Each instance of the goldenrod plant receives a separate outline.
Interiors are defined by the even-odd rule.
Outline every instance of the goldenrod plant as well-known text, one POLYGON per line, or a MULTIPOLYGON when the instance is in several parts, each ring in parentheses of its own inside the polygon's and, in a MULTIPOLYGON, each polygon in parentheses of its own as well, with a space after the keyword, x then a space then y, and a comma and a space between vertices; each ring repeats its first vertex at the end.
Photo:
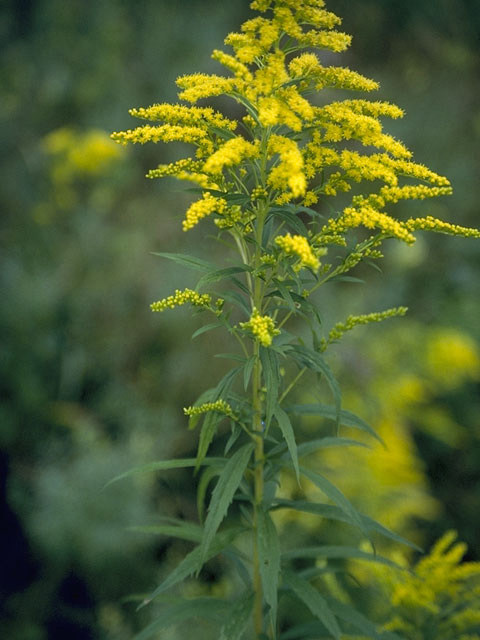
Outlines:
POLYGON ((480 562, 461 562, 467 550, 466 544, 457 541, 457 532, 448 530, 435 544, 428 555, 423 556, 410 570, 409 564, 397 553, 396 561, 404 570, 378 565, 374 568, 376 582, 380 585, 383 595, 376 602, 385 600, 388 604, 383 604, 384 614, 388 621, 384 628, 396 631, 409 640, 478 640, 480 636, 480 562))
POLYGON ((324 0, 254 0, 249 7, 259 13, 224 40, 230 52, 215 50, 212 57, 227 70, 227 75, 190 74, 178 78, 180 103, 132 109, 131 116, 152 122, 111 135, 118 143, 182 142, 194 148, 189 156, 150 170, 148 178, 174 177, 191 182, 199 198, 188 207, 182 225, 184 232, 205 224, 231 251, 231 261, 221 266, 184 253, 158 255, 201 274, 195 289, 179 291, 151 305, 155 313, 188 303, 212 318, 194 334, 220 329, 228 332, 236 351, 225 355, 235 366, 185 410, 191 429, 199 428, 197 458, 163 460, 123 474, 191 467, 198 476, 199 524, 168 519, 156 531, 194 542, 196 546, 143 602, 143 606, 173 590, 179 598, 169 597, 153 622, 137 636, 137 640, 160 636, 163 629, 196 615, 218 622, 218 636, 222 640, 294 638, 346 638, 358 633, 373 638, 396 639, 394 632, 381 632, 360 613, 327 592, 321 577, 329 572, 329 559, 361 558, 384 564, 391 562, 375 553, 374 536, 405 540, 359 511, 322 472, 308 463, 311 454, 323 448, 365 446, 340 432, 343 425, 380 438, 366 422, 342 407, 340 388, 324 355, 329 347, 355 326, 405 314, 405 307, 350 317, 323 336, 321 300, 314 294, 325 284, 350 278, 347 274, 361 262, 379 260, 384 242, 392 238, 411 246, 419 229, 479 238, 480 232, 427 216, 399 220, 390 210, 401 199, 424 199, 451 194, 450 181, 412 160, 412 154, 402 143, 384 131, 381 119, 403 117, 400 107, 362 97, 377 89, 379 84, 345 67, 325 65, 322 52, 343 52, 352 38, 337 29, 342 19, 326 10, 324 0), (307 512, 357 528, 372 546, 368 552, 349 545, 284 548, 271 514, 279 510, 307 512), (239 573, 234 597, 185 598, 179 586, 218 554, 239 573), (327 502, 286 500, 276 493, 283 470, 293 469, 297 484, 313 482, 327 502), (305 413, 331 422, 331 435, 297 443, 296 426, 305 413), (328 386, 333 404, 292 404, 299 382, 328 386), (203 101, 219 97, 232 99, 241 115, 233 120, 203 101), (299 625, 288 621, 281 605, 299 600, 307 618, 299 625), (208 455, 213 443, 224 452, 219 456, 208 455), (345 91, 359 92, 361 97, 345 99, 345 91), (338 90, 338 100, 326 102, 332 90, 338 90), (215 481, 204 516, 204 500, 215 481))

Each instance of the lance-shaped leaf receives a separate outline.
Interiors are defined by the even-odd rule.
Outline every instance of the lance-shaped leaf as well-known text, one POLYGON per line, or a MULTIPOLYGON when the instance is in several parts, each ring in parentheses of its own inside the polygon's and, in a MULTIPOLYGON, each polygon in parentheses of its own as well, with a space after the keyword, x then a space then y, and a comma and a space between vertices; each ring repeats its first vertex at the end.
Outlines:
POLYGON ((310 480, 349 517, 350 521, 358 527, 366 537, 369 537, 360 515, 350 502, 338 488, 325 477, 309 469, 301 468, 301 473, 310 480))
POLYGON ((153 252, 153 255, 168 259, 180 265, 190 269, 205 272, 216 271, 217 267, 216 265, 196 257, 183 254, 157 252, 153 252))
MULTIPOLYGON (((203 276, 198 281, 196 289, 200 289, 204 285, 219 281, 223 279, 227 279, 232 280, 234 275, 240 273, 251 272, 253 268, 248 265, 242 264, 244 265, 239 265, 208 272, 203 276)), ((234 279, 236 285, 238 282, 238 280, 234 279)))
POLYGON ((294 431, 289 417, 277 403, 274 413, 288 448, 291 459, 296 475, 298 483, 300 480, 300 473, 298 461, 297 445, 295 439, 294 431))
POLYGON ((257 510, 257 539, 260 568, 264 597, 267 603, 271 608, 271 613, 272 627, 275 628, 277 615, 278 593, 278 588, 280 568, 280 559, 281 555, 279 538, 274 524, 268 512, 259 507, 257 510))
MULTIPOLYGON (((365 448, 371 448, 364 443, 353 439, 340 437, 324 437, 300 444, 297 448, 297 453, 299 458, 306 456, 319 450, 326 448, 355 446, 365 448)), ((282 454, 286 448, 286 443, 281 443, 268 452, 268 457, 271 458, 282 454)), ((286 457, 285 453, 282 457, 286 457)))
POLYGON ((236 451, 225 465, 220 475, 212 495, 204 527, 204 533, 202 543, 202 548, 206 554, 220 524, 224 518, 236 492, 243 478, 244 473, 248 465, 254 446, 252 443, 248 443, 236 451))
MULTIPOLYGON (((286 408, 287 413, 299 415, 318 416, 333 420, 336 420, 336 407, 320 404, 305 404, 301 405, 291 405, 286 408)), ((362 419, 351 412, 346 410, 341 410, 339 419, 341 425, 361 430, 369 434, 383 444, 384 442, 371 426, 362 419)))
MULTIPOLYGON (((218 425, 226 417, 218 412, 213 411, 206 414, 200 433, 199 442, 197 453, 197 459, 196 470, 197 472, 206 455, 216 432, 218 425)), ((244 367, 240 366, 232 369, 222 378, 213 391, 208 389, 208 402, 217 400, 228 393, 235 377, 244 367)), ((196 405, 201 404, 200 399, 196 401, 196 405)), ((205 394, 202 394, 201 399, 203 400, 205 394)))
POLYGON ((285 571, 283 574, 285 580, 295 594, 309 609, 316 618, 320 620, 325 627, 332 635, 336 640, 340 640, 341 636, 341 630, 333 613, 326 601, 314 587, 307 581, 299 577, 294 573, 285 571))
POLYGON ((341 393, 340 388, 328 364, 320 354, 306 347, 295 345, 289 345, 286 350, 290 351, 297 360, 304 366, 319 373, 323 374, 331 390, 335 404, 335 419, 338 427, 340 423, 341 405, 341 393))
POLYGON ((201 327, 194 332, 191 337, 192 340, 201 335, 204 333, 208 332, 217 328, 224 326, 222 322, 216 322, 208 324, 207 324, 201 327))
POLYGON ((221 532, 215 536, 209 545, 207 550, 201 545, 192 550, 155 590, 142 603, 139 608, 148 604, 156 597, 174 586, 193 574, 198 573, 206 562, 220 553, 224 548, 229 546, 237 535, 245 529, 238 527, 221 532))
POLYGON ((254 593, 249 589, 244 592, 228 613, 227 611, 226 620, 221 629, 219 640, 241 640, 242 637, 250 621, 254 600, 254 593))
POLYGON ((167 536, 199 543, 202 537, 203 531, 202 527, 197 524, 174 518, 165 517, 162 518, 160 523, 154 525, 129 527, 130 530, 148 534, 167 536))
POLYGON ((267 428, 269 425, 272 417, 276 406, 277 406, 279 382, 280 378, 277 354, 271 349, 263 347, 260 347, 260 355, 264 380, 266 389, 266 416, 265 420, 267 428))
POLYGON ((339 619, 344 621, 356 630, 374 640, 403 640, 399 636, 391 632, 383 631, 379 631, 374 623, 369 620, 365 616, 349 605, 338 601, 330 596, 327 596, 326 599, 331 609, 339 619))
POLYGON ((339 546, 324 545, 292 549, 283 553, 282 557, 287 560, 302 558, 348 559, 353 559, 364 560, 381 564, 397 569, 402 569, 402 567, 394 562, 385 557, 360 550, 353 547, 345 546, 339 546))
MULTIPOLYGON (((175 459, 158 461, 149 463, 135 467, 115 477, 106 484, 104 488, 117 481, 134 475, 159 471, 163 471, 182 468, 195 467, 197 463, 196 458, 188 458, 184 459, 175 459)), ((203 458, 201 465, 208 466, 212 465, 217 466, 221 465, 225 462, 225 458, 215 457, 208 458, 203 458)))
POLYGON ((159 637, 157 634, 162 631, 173 625, 188 619, 196 617, 217 621, 221 621, 228 611, 229 602, 216 598, 207 598, 203 597, 180 601, 172 605, 163 607, 155 620, 138 634, 134 636, 133 640, 147 640, 154 636, 159 637))
MULTIPOLYGON (((282 508, 286 508, 318 515, 327 519, 335 520, 355 525, 347 514, 337 506, 333 505, 303 501, 296 501, 276 498, 272 509, 282 508)), ((422 552, 421 548, 366 515, 359 513, 361 519, 364 527, 370 532, 375 532, 389 539, 398 543, 403 544, 417 551, 422 552)))

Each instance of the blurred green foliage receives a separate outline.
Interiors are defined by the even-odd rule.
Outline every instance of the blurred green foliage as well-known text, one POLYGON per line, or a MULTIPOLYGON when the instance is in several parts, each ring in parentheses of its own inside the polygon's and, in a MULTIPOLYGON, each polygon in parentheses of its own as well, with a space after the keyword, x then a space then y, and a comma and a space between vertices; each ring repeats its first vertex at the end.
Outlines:
MULTIPOLYGON (((109 131, 130 126, 128 107, 175 99, 174 78, 184 72, 215 69, 208 52, 248 15, 248 1, 80 0, 5 0, 0 7, 2 176, 0 237, 2 302, 0 310, 1 422, 2 522, 1 631, 12 640, 130 638, 151 613, 134 614, 135 605, 121 598, 149 589, 162 573, 162 562, 174 562, 185 550, 167 541, 127 530, 129 526, 152 523, 163 514, 196 518, 190 475, 177 472, 161 478, 147 477, 101 489, 113 475, 139 462, 189 453, 194 445, 181 411, 223 364, 209 358, 219 348, 200 336, 194 344, 184 339, 196 321, 185 311, 152 319, 148 305, 177 287, 189 286, 189 274, 159 262, 149 252, 182 248, 199 255, 213 251, 200 236, 180 233, 180 221, 190 196, 144 180, 145 168, 171 159, 176 150, 151 147, 124 153, 107 140, 109 131)), ((366 328, 339 347, 337 367, 346 386, 346 406, 362 414, 397 443, 400 459, 374 451, 361 462, 354 453, 344 484, 365 512, 396 526, 426 546, 452 526, 469 545, 469 558, 478 559, 480 476, 478 346, 480 339, 480 253, 476 242, 439 237, 423 238, 411 249, 393 245, 385 263, 388 274, 367 273, 371 286, 338 285, 325 295, 325 331, 347 314, 408 304, 411 321, 394 320, 380 332, 366 328), (357 496, 352 471, 384 479, 385 495, 357 496)), ((452 179, 455 195, 430 212, 458 224, 478 227, 480 158, 479 52, 480 16, 476 0, 358 0, 330 0, 332 10, 344 17, 345 30, 356 36, 346 64, 382 81, 381 97, 406 108, 407 118, 389 128, 411 147, 417 159, 452 179)), ((213 565, 203 576, 206 589, 222 589, 222 566, 213 565)), ((325 459, 333 473, 342 474, 343 461, 325 459)), ((313 535, 305 521, 305 536, 313 535)))

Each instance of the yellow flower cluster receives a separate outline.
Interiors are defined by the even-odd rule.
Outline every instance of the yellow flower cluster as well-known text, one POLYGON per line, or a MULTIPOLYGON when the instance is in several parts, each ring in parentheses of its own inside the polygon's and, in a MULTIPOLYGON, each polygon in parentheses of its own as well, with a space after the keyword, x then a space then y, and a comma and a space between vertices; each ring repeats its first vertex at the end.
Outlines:
POLYGON ((409 309, 406 307, 395 307, 382 312, 376 312, 368 314, 354 316, 353 314, 349 316, 344 323, 337 323, 329 333, 326 344, 340 340, 346 332, 355 328, 356 326, 369 324, 375 322, 380 322, 386 319, 399 316, 404 316, 409 309))
POLYGON ((202 98, 212 97, 231 92, 235 86, 235 79, 227 78, 220 76, 197 73, 179 77, 176 81, 177 86, 184 90, 179 93, 179 98, 191 103, 195 103, 202 98))
POLYGON ((167 309, 171 309, 189 303, 198 307, 209 307, 211 303, 211 296, 208 294, 200 294, 190 289, 182 290, 176 290, 174 294, 155 302, 150 305, 151 310, 155 312, 161 312, 167 309))
POLYGON ((225 199, 216 197, 205 191, 202 198, 191 204, 185 215, 185 219, 182 223, 183 232, 189 230, 195 226, 201 219, 213 213, 217 213, 221 214, 225 212, 227 208, 227 203, 225 199))
POLYGON ((275 328, 274 320, 269 315, 261 316, 257 309, 255 307, 249 320, 249 321, 240 323, 240 327, 243 329, 249 330, 253 335, 263 346, 267 347, 271 345, 274 336, 280 334, 279 330, 275 328))
POLYGON ((239 136, 228 140, 219 147, 207 160, 204 165, 203 170, 208 173, 215 174, 221 174, 224 167, 229 167, 240 164, 246 158, 254 158, 259 156, 259 140, 252 144, 243 138, 243 137, 239 136))
POLYGON ((274 134, 270 138, 268 148, 268 152, 270 157, 277 153, 280 157, 280 161, 270 172, 268 179, 268 183, 273 187, 285 191, 289 189, 293 197, 298 197, 304 194, 306 190, 306 179, 303 169, 304 163, 301 151, 295 141, 286 137, 274 134))
POLYGON ((306 89, 312 85, 318 90, 326 88, 334 88, 370 92, 379 88, 378 83, 360 74, 345 67, 323 67, 315 54, 311 53, 305 53, 292 59, 289 64, 289 69, 292 79, 299 79, 299 85, 302 89, 306 89))
POLYGON ((378 211, 373 206, 366 205, 358 208, 350 207, 345 208, 340 217, 336 220, 330 220, 327 226, 323 230, 323 234, 343 234, 349 229, 363 226, 369 229, 378 229, 385 233, 387 237, 394 237, 410 244, 414 243, 415 239, 409 228, 404 223, 394 219, 388 215, 378 211))
POLYGON ((405 222, 405 226, 411 231, 420 230, 434 231, 451 235, 480 238, 480 230, 473 228, 464 227, 446 222, 435 218, 431 216, 426 216, 428 217, 410 219, 405 222))
POLYGON ((336 102, 325 106, 315 108, 315 124, 325 130, 323 135, 314 135, 312 140, 320 143, 327 142, 337 142, 354 139, 359 141, 365 146, 371 146, 383 149, 396 158, 409 158, 412 154, 402 143, 396 140, 391 136, 382 132, 382 125, 376 117, 360 113, 348 103, 336 102))
POLYGON ((202 415, 210 411, 214 411, 225 414, 225 415, 230 417, 234 417, 233 411, 230 405, 225 400, 222 399, 212 402, 205 403, 199 406, 192 406, 184 408, 184 414, 190 417, 202 415))
POLYGON ((237 128, 237 122, 229 119, 222 114, 209 107, 200 108, 198 107, 189 107, 177 104, 162 103, 153 105, 147 108, 135 108, 129 110, 129 114, 135 117, 152 121, 162 121, 171 124, 194 125, 202 127, 209 125, 216 127, 233 131, 237 128))
POLYGON ((67 182, 80 175, 99 175, 109 167, 113 162, 119 158, 119 148, 111 142, 107 133, 96 129, 83 132, 78 132, 70 128, 64 127, 51 132, 43 140, 43 147, 47 153, 55 158, 56 165, 53 170, 54 181, 58 183, 67 182))
POLYGON ((480 562, 461 562, 467 548, 465 544, 456 542, 457 535, 456 531, 448 531, 436 543, 430 553, 422 558, 411 571, 376 566, 374 572, 389 594, 393 613, 385 626, 386 630, 397 631, 408 640, 417 640, 434 630, 436 638, 444 640, 477 640, 479 636, 473 631, 480 623, 480 610, 478 606, 480 595, 480 562))
POLYGON ((115 132, 111 134, 111 138, 120 144, 137 143, 144 144, 147 142, 157 142, 161 141, 166 142, 178 141, 190 143, 199 143, 205 141, 207 134, 204 129, 196 126, 187 126, 164 124, 166 125, 155 126, 147 125, 128 130, 121 132, 115 132))
POLYGON ((298 266, 298 270, 303 267, 307 267, 316 272, 320 266, 320 260, 306 238, 300 235, 292 235, 289 233, 285 235, 275 238, 275 243, 288 255, 295 255, 300 259, 300 263, 298 266))

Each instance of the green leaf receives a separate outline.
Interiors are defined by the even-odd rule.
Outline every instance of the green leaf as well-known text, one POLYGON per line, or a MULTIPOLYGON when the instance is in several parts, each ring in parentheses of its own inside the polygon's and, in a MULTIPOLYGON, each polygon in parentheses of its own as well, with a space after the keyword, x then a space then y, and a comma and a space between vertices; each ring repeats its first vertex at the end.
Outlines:
POLYGON ((317 617, 336 640, 341 640, 341 630, 334 615, 326 601, 314 587, 307 581, 300 578, 295 574, 291 572, 284 572, 284 577, 286 581, 290 586, 295 595, 307 606, 315 617, 317 617))
POLYGON ((259 507, 257 510, 257 536, 260 570, 265 601, 271 608, 271 612, 272 628, 276 627, 278 597, 278 588, 280 568, 280 559, 281 555, 279 538, 274 524, 268 512, 259 507))
POLYGON ((265 381, 266 393, 266 416, 265 420, 267 428, 269 425, 272 417, 276 406, 277 406, 279 382, 280 379, 277 354, 271 349, 260 346, 260 357, 262 365, 263 375, 265 381))
POLYGON ((226 620, 221 629, 219 640, 241 640, 241 639, 249 624, 253 608, 254 598, 254 593, 249 589, 244 592, 231 609, 226 616, 226 620))
POLYGON ((298 459, 297 445, 295 439, 294 431, 288 416, 278 404, 273 412, 281 430, 289 451, 291 459, 296 475, 298 484, 300 482, 300 473, 298 459))
MULTIPOLYGON (((139 526, 129 527, 129 530, 149 534, 167 536, 199 543, 202 537, 202 527, 194 523, 172 518, 162 518, 164 524, 158 524, 146 526, 139 526)), ((206 470, 208 471, 212 471, 213 467, 206 470)))
MULTIPOLYGON (((219 424, 226 416, 217 412, 212 411, 206 414, 200 433, 197 456, 196 473, 207 453, 216 431, 219 424)), ((235 377, 243 368, 243 365, 232 369, 221 379, 213 391, 209 390, 207 392, 208 402, 217 400, 228 393, 235 377)), ((202 399, 206 394, 202 394, 202 399)), ((196 406, 199 401, 197 399, 196 406)))
POLYGON ((278 295, 287 303, 288 307, 293 313, 297 313, 298 310, 295 304, 292 296, 285 284, 281 282, 276 278, 273 283, 278 287, 278 291, 274 291, 271 295, 278 295))
MULTIPOLYGON (((312 622, 304 623, 297 625, 280 635, 280 640, 319 640, 323 639, 328 640, 325 636, 325 626, 319 622, 312 622)), ((346 636, 343 636, 342 640, 346 640, 346 636)))
MULTIPOLYGON (((305 404, 301 405, 291 405, 286 408, 287 413, 292 413, 298 415, 307 415, 324 417, 332 420, 336 420, 336 407, 320 404, 305 404)), ((384 442, 371 426, 359 417, 347 410, 341 410, 339 420, 341 425, 358 429, 367 433, 384 445, 384 442)))
POLYGON ((191 338, 192 340, 202 334, 220 327, 224 326, 222 322, 214 322, 216 323, 211 323, 203 326, 198 329, 192 334, 191 338))
POLYGON ((358 512, 340 490, 325 477, 309 469, 301 468, 301 473, 310 480, 349 517, 350 521, 354 524, 368 537, 368 533, 358 512))
POLYGON ((327 601, 331 609, 339 619, 343 620, 361 633, 366 635, 374 640, 402 640, 399 636, 391 632, 379 631, 374 623, 367 619, 365 616, 349 605, 341 602, 327 595, 327 601))
MULTIPOLYGON (((355 525, 347 515, 340 508, 333 505, 303 501, 295 501, 276 498, 274 508, 288 508, 303 512, 315 514, 327 519, 336 520, 355 525)), ((416 550, 422 552, 422 549, 379 523, 366 515, 359 513, 363 525, 368 532, 375 532, 380 534, 387 538, 416 550)))
POLYGON ((222 620, 228 610, 228 604, 225 600, 214 598, 207 598, 203 597, 187 600, 183 599, 179 602, 168 607, 163 608, 155 620, 138 634, 134 636, 133 640, 147 640, 153 636, 159 637, 157 634, 171 626, 187 619, 197 617, 218 621, 222 620))
POLYGON ((288 350, 293 351, 299 360, 304 366, 317 372, 323 374, 329 386, 333 396, 335 404, 335 416, 337 427, 340 423, 341 405, 341 393, 340 388, 329 366, 320 354, 305 347, 296 345, 289 345, 288 350))
POLYGON ((244 387, 245 391, 247 390, 249 382, 251 377, 252 371, 256 361, 257 356, 252 354, 246 362, 244 366, 244 387))
POLYGON ((320 439, 316 439, 302 444, 298 447, 298 456, 306 456, 320 449, 338 447, 361 447, 370 449, 370 447, 366 444, 353 439, 340 437, 325 437, 320 439))
POLYGON ((225 516, 229 506, 243 478, 244 472, 248 465, 254 446, 251 442, 238 449, 225 465, 220 475, 212 495, 205 522, 202 546, 205 552, 208 550, 217 530, 225 516))
POLYGON ((251 310, 246 299, 242 295, 235 291, 225 291, 227 292, 222 292, 221 297, 232 304, 233 304, 239 308, 244 311, 247 316, 250 316, 251 310))
POLYGON ((365 560, 385 565, 397 569, 402 569, 402 567, 389 559, 379 555, 367 552, 348 546, 339 546, 324 545, 320 546, 298 548, 287 551, 282 554, 283 559, 312 558, 341 559, 356 559, 365 560))
POLYGON ((190 256, 185 254, 181 254, 158 252, 153 252, 153 255, 165 258, 171 260, 184 267, 199 271, 208 272, 217 270, 217 266, 214 264, 193 256, 190 256))
POLYGON ((231 276, 238 273, 251 272, 252 268, 248 265, 239 265, 208 272, 203 276, 198 281, 196 289, 200 289, 204 285, 216 282, 226 278, 231 279, 231 276))
POLYGON ((238 527, 221 532, 214 536, 206 550, 204 545, 200 545, 187 554, 180 563, 168 576, 150 595, 140 606, 140 608, 148 604, 156 597, 174 586, 188 577, 198 572, 208 560, 219 554, 224 548, 229 546, 237 535, 245 529, 238 527))
MULTIPOLYGON (((192 458, 185 459, 175 459, 159 461, 149 463, 135 467, 115 477, 106 484, 104 488, 115 482, 128 477, 139 474, 182 468, 195 467, 196 465, 196 459, 192 458)), ((225 460, 224 458, 216 457, 211 457, 202 459, 202 465, 215 465, 220 466, 224 464, 225 460)))
POLYGON ((207 467, 202 474, 198 484, 197 491, 197 509, 198 513, 199 521, 203 523, 204 519, 205 508, 204 503, 207 489, 210 482, 215 476, 220 474, 220 471, 218 467, 207 467))

